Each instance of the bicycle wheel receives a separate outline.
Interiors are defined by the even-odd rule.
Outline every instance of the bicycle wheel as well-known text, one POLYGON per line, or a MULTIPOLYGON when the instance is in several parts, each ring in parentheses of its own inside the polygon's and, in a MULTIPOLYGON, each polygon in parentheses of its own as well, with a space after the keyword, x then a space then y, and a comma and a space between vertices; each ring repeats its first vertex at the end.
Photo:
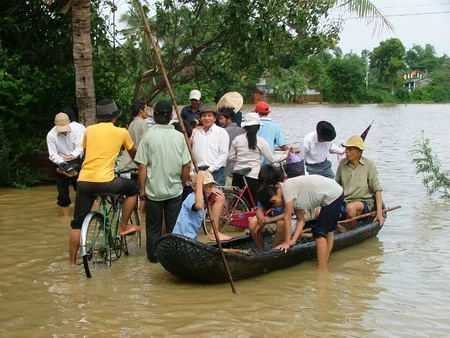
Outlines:
MULTIPOLYGON (((126 256, 127 255, 128 255, 137 251, 141 246, 141 231, 138 231, 134 233, 126 236, 122 236, 122 249, 126 256)), ((140 219, 137 207, 135 207, 130 217, 129 222, 132 224, 141 226, 140 219)))
POLYGON ((83 223, 80 236, 80 255, 83 259, 83 263, 86 275, 90 279, 92 276, 91 271, 95 264, 105 263, 105 260, 107 248, 103 247, 105 233, 104 232, 104 219, 103 215, 97 212, 90 212, 86 217, 83 223))
MULTIPOLYGON (((222 211, 219 217, 219 230, 236 231, 236 227, 233 223, 233 215, 238 212, 248 212, 250 209, 249 204, 246 199, 242 197, 238 194, 233 191, 228 191, 224 190, 226 201, 222 209, 222 211), (230 227, 231 224, 234 227, 230 227)), ((202 225, 205 234, 208 234, 211 226, 210 222, 210 218, 206 210, 204 219, 202 225)))

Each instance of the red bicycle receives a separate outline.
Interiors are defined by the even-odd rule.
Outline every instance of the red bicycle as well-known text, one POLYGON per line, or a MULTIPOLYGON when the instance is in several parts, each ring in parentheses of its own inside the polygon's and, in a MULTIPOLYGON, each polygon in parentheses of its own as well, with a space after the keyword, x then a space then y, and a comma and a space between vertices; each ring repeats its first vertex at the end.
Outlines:
MULTIPOLYGON (((222 229, 227 226, 231 226, 244 229, 249 227, 249 218, 255 216, 257 206, 251 192, 250 188, 245 177, 251 172, 251 168, 244 168, 246 169, 236 170, 232 172, 232 176, 242 176, 245 186, 242 188, 235 186, 218 186, 219 189, 222 190, 226 198, 226 201, 219 219, 219 225, 222 229)), ((210 225, 207 221, 209 218, 206 211, 205 218, 202 225, 205 234, 208 234, 210 225)), ((269 214, 270 210, 265 213, 269 214)))

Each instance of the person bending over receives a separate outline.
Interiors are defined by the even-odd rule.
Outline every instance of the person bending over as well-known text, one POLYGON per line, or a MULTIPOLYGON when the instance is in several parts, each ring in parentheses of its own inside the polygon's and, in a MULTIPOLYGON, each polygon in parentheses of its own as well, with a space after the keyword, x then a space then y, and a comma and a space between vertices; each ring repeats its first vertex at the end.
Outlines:
POLYGON ((305 176, 300 176, 286 180, 282 186, 264 187, 259 194, 261 204, 267 209, 273 207, 285 206, 284 221, 284 241, 275 248, 285 252, 296 243, 303 231, 305 220, 302 209, 306 210, 321 207, 320 212, 316 220, 316 224, 312 229, 313 236, 316 242, 317 258, 317 269, 322 269, 326 267, 331 252, 333 247, 334 237, 334 230, 336 229, 341 206, 344 198, 342 187, 334 180, 318 175, 309 175, 305 176), (296 230, 291 237, 291 214, 294 209, 297 216, 296 230))

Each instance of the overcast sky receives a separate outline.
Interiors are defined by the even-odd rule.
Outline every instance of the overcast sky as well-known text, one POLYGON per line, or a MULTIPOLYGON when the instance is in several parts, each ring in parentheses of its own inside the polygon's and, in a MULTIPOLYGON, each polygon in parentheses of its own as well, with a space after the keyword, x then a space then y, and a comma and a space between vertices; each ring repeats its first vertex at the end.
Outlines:
MULTIPOLYGON (((365 19, 358 19, 355 14, 346 13, 339 9, 333 10, 330 17, 337 17, 340 15, 347 19, 343 30, 340 35, 341 39, 338 45, 345 53, 352 51, 358 54, 365 49, 371 51, 378 46, 381 41, 391 38, 397 38, 401 40, 407 50, 415 44, 423 46, 430 44, 434 46, 438 57, 445 53, 450 57, 450 0, 370 0, 374 5, 386 15, 394 27, 394 32, 383 30, 380 36, 377 32, 374 36, 373 34, 373 24, 368 25, 365 19)), ((115 0, 116 5, 119 7, 119 13, 126 12, 128 6, 126 0, 115 0)))
POLYGON ((362 19, 356 19, 356 16, 340 11, 334 11, 332 16, 336 16, 339 12, 344 18, 348 18, 345 24, 344 29, 340 35, 341 39, 338 45, 345 53, 352 51, 358 54, 365 49, 372 51, 382 41, 391 38, 397 38, 401 40, 407 50, 413 46, 413 44, 424 46, 429 44, 435 47, 437 56, 442 56, 444 53, 450 56, 450 0, 370 0, 374 5, 386 15, 391 23, 394 27, 394 33, 384 30, 380 36, 377 34, 373 36, 373 25, 367 25, 366 20, 362 19))

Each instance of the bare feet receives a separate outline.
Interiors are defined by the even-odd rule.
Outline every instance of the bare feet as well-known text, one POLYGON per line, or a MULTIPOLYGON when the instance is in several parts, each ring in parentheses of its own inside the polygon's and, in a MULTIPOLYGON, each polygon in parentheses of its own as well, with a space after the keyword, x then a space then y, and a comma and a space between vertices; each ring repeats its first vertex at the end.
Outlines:
MULTIPOLYGON (((225 241, 230 240, 233 238, 231 237, 226 235, 219 232, 218 231, 219 240, 221 241, 225 241)), ((211 241, 215 241, 216 239, 214 233, 209 233, 208 235, 208 239, 211 241)))
POLYGON ((132 234, 137 231, 141 231, 141 226, 137 226, 132 224, 127 224, 125 228, 126 229, 119 229, 118 234, 120 236, 124 236, 132 234))

